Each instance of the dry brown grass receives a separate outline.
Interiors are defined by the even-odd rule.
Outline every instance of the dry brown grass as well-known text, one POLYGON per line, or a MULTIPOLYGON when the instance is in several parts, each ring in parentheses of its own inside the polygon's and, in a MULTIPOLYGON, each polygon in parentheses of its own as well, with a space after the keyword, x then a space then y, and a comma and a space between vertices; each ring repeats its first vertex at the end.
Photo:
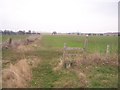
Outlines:
POLYGON ((17 48, 17 52, 26 52, 34 50, 34 48, 33 47, 29 45, 30 46, 21 45, 17 48))
POLYGON ((84 73, 80 72, 79 74, 78 72, 78 76, 80 81, 81 87, 87 87, 88 85, 88 81, 86 75, 84 73))
POLYGON ((103 55, 102 55, 99 53, 95 53, 91 54, 87 54, 87 57, 86 58, 82 56, 81 57, 77 57, 75 62, 76 66, 75 65, 74 69, 77 73, 77 71, 81 72, 85 74, 89 74, 92 70, 94 68, 96 68, 102 65, 104 65, 114 67, 118 67, 118 55, 117 54, 107 55, 109 56, 103 55))
POLYGON ((31 67, 32 68, 38 67, 36 66, 40 63, 41 59, 35 56, 29 56, 28 58, 27 56, 27 61, 28 63, 31 67))
POLYGON ((2 75, 3 75, 2 79, 3 83, 2 81, 3 87, 8 88, 23 88, 28 86, 30 84, 28 84, 32 77, 32 70, 31 72, 32 68, 38 67, 36 66, 40 63, 40 59, 38 59, 38 58, 34 56, 29 56, 31 57, 27 57, 27 59, 25 59, 18 61, 16 64, 12 65, 14 64, 10 64, 10 66, 3 70, 2 75))
POLYGON ((21 60, 16 60, 19 61, 14 64, 14 65, 9 62, 10 63, 8 67, 2 71, 2 77, 3 75, 2 79, 3 83, 2 81, 2 86, 5 88, 21 88, 28 87, 29 84, 28 84, 32 77, 32 68, 36 67, 38 63, 39 64, 40 63, 40 59, 38 59, 38 58, 34 56, 31 56, 27 57, 29 56, 24 56, 24 52, 26 52, 26 53, 34 50, 41 45, 38 46, 39 43, 37 42, 40 42, 40 38, 38 38, 38 39, 34 41, 34 43, 27 45, 21 44, 16 48, 11 49, 16 51, 14 52, 19 52, 21 56, 21 58, 26 58, 21 60))
POLYGON ((38 37, 40 38, 36 38, 38 39, 34 41, 34 43, 27 45, 22 44, 17 47, 17 51, 22 53, 23 52, 27 52, 35 50, 35 48, 39 48, 40 47, 40 43, 41 37, 38 37))
POLYGON ((62 61, 61 57, 59 61, 53 69, 55 71, 56 71, 60 70, 63 66, 63 59, 62 61))
POLYGON ((2 73, 2 77, 3 75, 2 79, 3 83, 2 81, 3 88, 20 88, 27 87, 27 82, 29 82, 32 76, 30 75, 32 75, 31 72, 31 68, 27 62, 26 60, 20 60, 19 62, 14 65, 11 64, 9 68, 3 70, 2 73))
POLYGON ((92 65, 105 65, 118 66, 118 55, 117 54, 107 55, 108 56, 98 53, 94 53, 92 54, 86 54, 86 57, 80 56, 82 57, 77 57, 76 59, 76 63, 78 66, 81 65, 87 66, 92 65))

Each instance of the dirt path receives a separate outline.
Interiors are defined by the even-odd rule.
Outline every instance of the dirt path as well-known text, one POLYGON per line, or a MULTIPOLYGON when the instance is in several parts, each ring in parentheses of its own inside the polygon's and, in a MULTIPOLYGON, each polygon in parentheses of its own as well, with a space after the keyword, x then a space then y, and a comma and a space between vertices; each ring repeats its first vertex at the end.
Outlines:
MULTIPOLYGON (((17 47, 16 51, 20 53, 22 58, 24 59, 19 60, 14 64, 10 64, 10 66, 2 70, 2 77, 3 75, 2 80, 3 81, 2 84, 3 88, 24 88, 29 86, 29 84, 28 84, 32 78, 32 68, 36 67, 39 62, 40 64, 40 58, 37 57, 33 55, 31 56, 26 56, 23 54, 28 53, 34 51, 37 47, 38 49, 40 45, 39 44, 41 43, 39 43, 41 39, 41 36, 35 40, 32 44, 26 45, 21 45, 17 47)), ((30 37, 30 38, 34 38, 32 37, 34 36, 30 37)))

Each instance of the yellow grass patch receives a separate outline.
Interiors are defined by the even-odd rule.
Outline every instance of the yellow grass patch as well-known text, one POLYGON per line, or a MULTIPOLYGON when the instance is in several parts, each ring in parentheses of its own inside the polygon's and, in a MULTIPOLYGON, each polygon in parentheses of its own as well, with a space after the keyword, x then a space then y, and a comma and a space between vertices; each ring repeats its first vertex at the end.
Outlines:
POLYGON ((27 82, 30 81, 30 80, 32 76, 31 77, 32 73, 31 75, 31 69, 29 65, 26 60, 21 60, 14 65, 11 64, 9 68, 3 70, 2 73, 2 77, 3 75, 2 80, 3 82, 2 83, 4 88, 20 88, 27 87, 27 82))

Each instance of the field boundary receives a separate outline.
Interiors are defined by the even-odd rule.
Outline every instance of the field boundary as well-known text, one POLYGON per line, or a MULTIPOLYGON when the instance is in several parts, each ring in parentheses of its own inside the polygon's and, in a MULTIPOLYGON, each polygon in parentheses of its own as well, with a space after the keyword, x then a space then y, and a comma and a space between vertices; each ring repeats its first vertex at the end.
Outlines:
POLYGON ((12 48, 16 48, 21 45, 27 45, 32 43, 38 39, 39 38, 38 34, 37 36, 32 35, 27 38, 28 39, 22 40, 14 40, 11 38, 9 38, 8 41, 6 41, 0 45, 2 45, 2 48, 7 48, 5 49, 12 48))

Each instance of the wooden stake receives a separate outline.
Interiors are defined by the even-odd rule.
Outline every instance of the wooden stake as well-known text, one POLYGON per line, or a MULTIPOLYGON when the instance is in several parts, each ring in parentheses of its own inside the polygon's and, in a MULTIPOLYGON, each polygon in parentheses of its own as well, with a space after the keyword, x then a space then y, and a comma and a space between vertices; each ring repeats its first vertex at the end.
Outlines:
POLYGON ((87 41, 88 38, 88 35, 86 35, 84 43, 84 50, 86 50, 87 46, 88 39, 87 41))
POLYGON ((63 56, 63 60, 65 60, 66 56, 66 43, 64 43, 64 47, 63 56))
POLYGON ((110 52, 109 48, 111 47, 108 45, 107 44, 106 53, 107 54, 111 53, 110 52))

